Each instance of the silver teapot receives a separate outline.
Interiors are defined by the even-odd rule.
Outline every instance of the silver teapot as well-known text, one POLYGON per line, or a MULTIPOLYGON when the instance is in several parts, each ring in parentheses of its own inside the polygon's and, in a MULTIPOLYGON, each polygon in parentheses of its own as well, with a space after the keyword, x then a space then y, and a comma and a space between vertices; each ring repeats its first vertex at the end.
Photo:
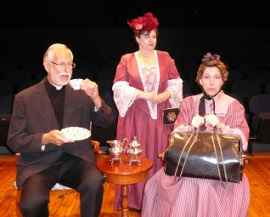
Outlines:
POLYGON ((141 162, 140 160, 142 153, 142 149, 140 147, 141 145, 142 144, 138 143, 136 136, 135 136, 133 141, 129 144, 129 150, 128 148, 127 153, 128 155, 130 160, 129 161, 129 165, 133 164, 131 163, 133 162, 137 162, 139 166, 140 164, 141 166, 141 162))
POLYGON ((111 163, 112 165, 115 160, 119 160, 121 164, 122 163, 123 163, 121 159, 122 154, 125 152, 124 144, 126 141, 126 144, 128 140, 126 139, 127 138, 123 139, 123 141, 119 140, 110 140, 106 141, 110 146, 109 150, 108 151, 112 158, 111 159, 111 163))

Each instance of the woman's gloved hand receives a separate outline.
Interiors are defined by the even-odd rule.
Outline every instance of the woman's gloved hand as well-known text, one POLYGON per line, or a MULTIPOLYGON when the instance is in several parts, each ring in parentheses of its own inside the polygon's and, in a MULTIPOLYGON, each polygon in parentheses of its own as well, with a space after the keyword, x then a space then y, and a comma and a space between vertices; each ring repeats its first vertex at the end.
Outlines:
POLYGON ((213 114, 208 114, 210 115, 207 115, 204 117, 206 125, 207 126, 209 126, 214 127, 218 125, 220 121, 219 120, 217 116, 213 114))
POLYGON ((203 117, 199 115, 197 115, 193 117, 191 124, 194 128, 197 128, 204 124, 205 121, 203 117))

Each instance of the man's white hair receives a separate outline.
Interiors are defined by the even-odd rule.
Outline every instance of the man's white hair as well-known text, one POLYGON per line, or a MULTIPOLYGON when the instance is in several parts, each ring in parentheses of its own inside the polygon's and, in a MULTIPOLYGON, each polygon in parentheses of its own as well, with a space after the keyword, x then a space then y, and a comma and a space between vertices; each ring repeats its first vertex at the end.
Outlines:
POLYGON ((69 53, 70 51, 70 53, 73 59, 73 55, 71 51, 66 45, 59 43, 54 43, 56 44, 52 44, 47 50, 44 55, 43 60, 44 61, 52 61, 55 53, 56 51, 62 49, 66 49, 69 53))

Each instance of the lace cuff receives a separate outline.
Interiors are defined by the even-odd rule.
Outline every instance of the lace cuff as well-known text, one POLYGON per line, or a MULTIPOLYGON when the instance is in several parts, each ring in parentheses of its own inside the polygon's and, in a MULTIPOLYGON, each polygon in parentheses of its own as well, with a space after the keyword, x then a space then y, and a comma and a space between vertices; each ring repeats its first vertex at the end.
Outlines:
POLYGON ((123 117, 125 116, 128 109, 134 102, 134 101, 136 98, 138 90, 136 88, 132 87, 130 87, 128 82, 124 81, 118 81, 113 85, 112 89, 114 93, 114 100, 117 108, 121 117, 123 117))
POLYGON ((183 98, 182 91, 183 82, 181 78, 176 79, 168 80, 168 86, 167 90, 171 93, 171 98, 169 100, 170 104, 171 102, 172 107, 179 107, 181 102, 183 98))

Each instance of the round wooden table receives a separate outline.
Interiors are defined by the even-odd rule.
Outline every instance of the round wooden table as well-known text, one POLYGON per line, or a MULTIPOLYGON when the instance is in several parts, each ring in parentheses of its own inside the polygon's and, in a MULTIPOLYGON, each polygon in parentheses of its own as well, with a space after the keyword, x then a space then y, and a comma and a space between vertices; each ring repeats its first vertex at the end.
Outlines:
POLYGON ((99 157, 96 163, 99 170, 104 174, 106 174, 106 181, 114 184, 121 185, 122 207, 122 217, 128 217, 129 215, 128 189, 128 185, 138 183, 147 179, 149 171, 153 165, 152 161, 146 158, 142 157, 141 160, 141 165, 139 165, 135 162, 132 163, 132 165, 129 165, 129 160, 128 156, 124 155, 123 154, 122 159, 123 163, 122 164, 118 161, 114 161, 111 165, 111 156, 99 157))

